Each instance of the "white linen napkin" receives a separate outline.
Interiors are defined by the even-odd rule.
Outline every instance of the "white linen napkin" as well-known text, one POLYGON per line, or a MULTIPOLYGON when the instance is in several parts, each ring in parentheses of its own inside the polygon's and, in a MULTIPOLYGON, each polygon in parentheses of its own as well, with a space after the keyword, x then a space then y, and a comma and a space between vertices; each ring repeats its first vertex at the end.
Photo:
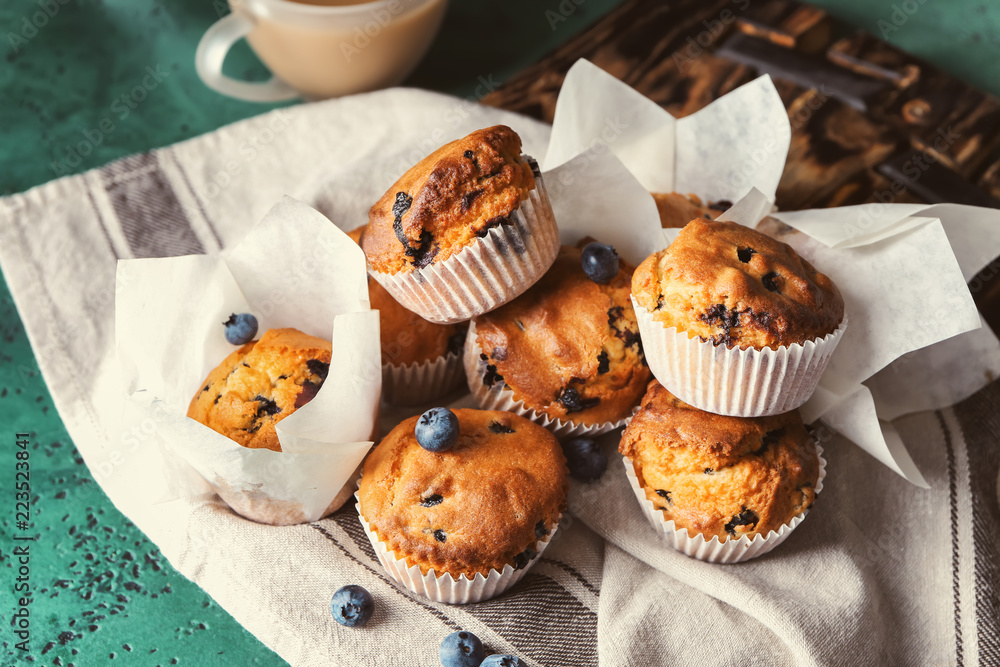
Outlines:
POLYGON ((540 157, 547 147, 548 127, 517 115, 428 92, 395 89, 271 112, 177 145, 131 157, 0 200, 0 262, 61 417, 91 472, 115 505, 149 536, 178 570, 200 585, 251 632, 293 665, 438 665, 437 648, 444 636, 460 627, 481 636, 490 651, 516 653, 530 665, 787 664, 999 664, 1000 630, 996 604, 1000 589, 1000 513, 996 478, 1000 463, 1000 385, 995 383, 955 407, 907 416, 893 422, 932 489, 918 489, 838 436, 824 435, 829 474, 810 516, 782 546, 763 558, 734 566, 716 566, 688 559, 659 542, 641 514, 614 453, 615 435, 604 437, 612 462, 605 477, 591 485, 573 482, 566 522, 542 560, 511 593, 484 603, 453 608, 410 596, 385 578, 350 504, 325 520, 286 528, 256 524, 235 515, 215 496, 203 495, 155 505, 128 481, 161 474, 150 458, 125 456, 127 448, 155 447, 155 437, 138 442, 121 431, 126 418, 114 348, 114 300, 117 259, 215 252, 233 245, 283 196, 289 195, 315 206, 344 230, 365 222, 368 208, 405 169, 436 146, 481 127, 504 122, 520 133, 527 153, 540 157), (347 583, 361 584, 374 593, 379 611, 363 630, 338 627, 328 611, 331 593, 347 583))

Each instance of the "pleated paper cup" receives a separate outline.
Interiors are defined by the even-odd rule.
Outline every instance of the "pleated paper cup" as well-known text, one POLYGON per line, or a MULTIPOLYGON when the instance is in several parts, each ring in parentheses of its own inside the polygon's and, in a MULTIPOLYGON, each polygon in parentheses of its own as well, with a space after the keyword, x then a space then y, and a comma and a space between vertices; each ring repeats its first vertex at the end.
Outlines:
MULTIPOLYGON (((784 541, 802 522, 808 513, 808 509, 797 515, 789 522, 783 525, 776 531, 772 530, 766 536, 758 534, 752 537, 745 535, 738 538, 729 538, 723 541, 716 535, 707 540, 704 534, 690 534, 687 528, 678 529, 674 521, 665 519, 663 514, 647 496, 637 477, 632 460, 626 456, 622 456, 629 482, 646 517, 655 530, 672 547, 690 557, 709 562, 726 564, 747 561, 767 553, 784 541)), ((826 461, 823 457, 823 448, 816 444, 819 461, 819 474, 815 489, 816 497, 821 492, 826 472, 826 461)))
POLYGON ((536 186, 509 217, 509 224, 498 225, 453 256, 425 267, 394 274, 370 271, 371 275, 403 306, 432 322, 447 324, 463 321, 490 311, 517 297, 538 280, 554 262, 560 247, 558 230, 543 180, 536 164, 532 161, 536 186))
POLYGON ((382 396, 390 404, 404 406, 423 404, 437 399, 446 395, 461 385, 464 378, 464 369, 461 355, 456 352, 452 352, 435 360, 409 364, 383 364, 382 396))
POLYGON ((471 321, 464 351, 464 369, 470 391, 481 409, 508 411, 528 419, 548 429, 559 439, 584 436, 596 436, 626 426, 640 406, 635 407, 630 415, 617 421, 610 421, 597 424, 588 424, 551 417, 545 413, 526 407, 522 401, 515 399, 513 390, 508 387, 503 380, 498 380, 491 386, 487 386, 482 382, 488 361, 482 359, 483 350, 477 341, 475 322, 471 321))
POLYGON ((359 519, 381 564, 393 580, 412 592, 435 601, 450 604, 466 604, 484 601, 500 595, 516 584, 539 559, 551 541, 558 527, 559 517, 544 540, 536 541, 536 556, 519 570, 508 564, 501 571, 492 568, 487 577, 478 572, 473 579, 464 574, 457 577, 446 572, 439 572, 432 568, 425 574, 417 564, 411 564, 403 557, 397 556, 375 533, 361 513, 360 504, 356 503, 359 519))
POLYGON ((301 504, 274 498, 256 489, 249 489, 234 487, 220 477, 210 482, 210 486, 231 509, 239 515, 256 522, 271 525, 282 526, 299 524, 323 518, 336 511, 349 500, 356 485, 357 473, 346 483, 319 516, 312 518, 305 512, 301 504))
POLYGON ((648 365, 655 378, 677 398, 699 409, 720 415, 754 417, 779 414, 796 409, 806 402, 814 392, 821 376, 849 324, 846 315, 836 330, 823 338, 773 349, 732 348, 699 339, 655 320, 652 314, 637 302, 633 295, 632 300, 648 365))

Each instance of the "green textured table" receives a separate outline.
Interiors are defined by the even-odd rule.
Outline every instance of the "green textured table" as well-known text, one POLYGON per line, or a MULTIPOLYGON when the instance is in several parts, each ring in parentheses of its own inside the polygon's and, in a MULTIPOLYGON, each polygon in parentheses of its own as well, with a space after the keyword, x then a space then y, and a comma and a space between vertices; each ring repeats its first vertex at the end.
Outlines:
MULTIPOLYGON (((10 628, 15 577, 13 505, 0 519, 2 663, 77 665, 113 664, 280 665, 284 662, 247 633, 203 592, 172 569, 150 541, 112 506, 81 460, 54 409, 5 283, 0 282, 0 447, 6 466, 0 476, 4 497, 12 502, 16 433, 27 433, 32 464, 33 527, 45 549, 34 551, 30 574, 35 597, 30 651, 19 651, 10 628)), ((97 167, 122 156, 185 139, 272 108, 230 100, 205 89, 194 72, 193 53, 199 37, 219 15, 210 0, 145 1, 123 0, 15 0, 0 7, 5 58, 0 65, 0 194, 15 193, 62 175, 97 167), (132 109, 124 105, 130 92, 146 75, 149 66, 163 79, 132 109), (99 130, 105 118, 114 119, 114 130, 99 130)), ((433 50, 407 84, 471 97, 532 62, 618 3, 614 0, 526 0, 490 5, 453 0, 442 32, 433 50), (504 48, 482 49, 481 31, 503 36, 504 48)), ((1000 95, 1000 7, 985 0, 938 1, 932 0, 827 0, 816 4, 992 93, 1000 95)), ((227 73, 258 79, 267 74, 244 46, 227 60, 227 73)))

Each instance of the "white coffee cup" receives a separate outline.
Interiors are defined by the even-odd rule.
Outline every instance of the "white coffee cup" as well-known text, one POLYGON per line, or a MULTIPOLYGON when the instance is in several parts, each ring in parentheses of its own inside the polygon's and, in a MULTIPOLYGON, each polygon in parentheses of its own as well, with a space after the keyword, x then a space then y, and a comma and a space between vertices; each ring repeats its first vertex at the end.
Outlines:
POLYGON ((373 90, 398 84, 413 70, 430 47, 444 16, 447 0, 228 0, 233 12, 211 26, 199 43, 196 54, 196 68, 204 84, 222 94, 247 101, 272 102, 301 97, 320 99, 373 90), (243 37, 274 75, 270 81, 255 83, 236 80, 222 73, 222 64, 230 48, 243 37))

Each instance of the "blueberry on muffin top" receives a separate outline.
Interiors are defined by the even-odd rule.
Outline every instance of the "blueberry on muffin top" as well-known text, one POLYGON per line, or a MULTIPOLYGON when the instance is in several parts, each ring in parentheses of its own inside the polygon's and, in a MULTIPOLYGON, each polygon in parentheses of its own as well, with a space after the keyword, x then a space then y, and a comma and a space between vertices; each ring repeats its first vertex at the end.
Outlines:
POLYGON ((567 486, 565 458, 555 437, 542 427, 509 412, 456 409, 460 433, 453 447, 441 452, 432 452, 419 445, 415 431, 419 417, 415 416, 398 424, 366 458, 358 494, 360 511, 371 529, 399 558, 403 557, 426 573, 430 568, 456 576, 487 575, 492 568, 502 572, 504 566, 523 567, 537 554, 537 541, 549 534, 565 506, 567 486))

